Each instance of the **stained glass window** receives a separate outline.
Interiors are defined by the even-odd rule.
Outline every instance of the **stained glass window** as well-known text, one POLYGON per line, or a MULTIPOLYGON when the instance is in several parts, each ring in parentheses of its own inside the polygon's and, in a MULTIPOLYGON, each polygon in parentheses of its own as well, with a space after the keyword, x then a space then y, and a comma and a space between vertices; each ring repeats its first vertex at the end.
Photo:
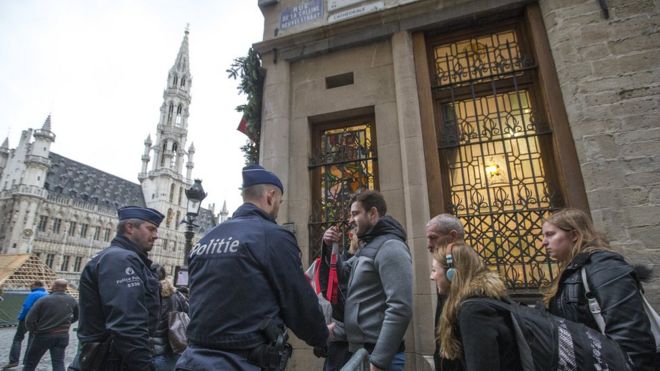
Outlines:
POLYGON ((517 73, 529 67, 533 61, 520 51, 517 33, 513 30, 506 30, 501 32, 476 37, 436 46, 433 50, 434 54, 436 85, 443 86, 468 83, 475 80, 490 81, 504 77, 513 73, 517 73))
POLYGON ((310 169, 312 173, 314 198, 309 226, 310 234, 310 260, 319 255, 323 233, 328 227, 337 226, 344 232, 348 232, 348 217, 350 206, 349 202, 352 195, 366 189, 377 189, 376 171, 377 161, 373 120, 369 119, 364 119, 350 122, 348 126, 321 128, 315 130, 317 149, 318 154, 310 160, 310 169))
POLYGON ((448 197, 446 207, 449 212, 459 217, 465 226, 467 243, 475 247, 490 268, 499 272, 510 289, 532 292, 549 283, 556 271, 556 266, 541 247, 541 226, 543 218, 562 205, 561 195, 557 191, 551 156, 551 131, 535 95, 536 65, 520 43, 520 29, 510 29, 486 35, 433 45, 434 69, 433 90, 438 115, 437 126, 440 161, 448 197))

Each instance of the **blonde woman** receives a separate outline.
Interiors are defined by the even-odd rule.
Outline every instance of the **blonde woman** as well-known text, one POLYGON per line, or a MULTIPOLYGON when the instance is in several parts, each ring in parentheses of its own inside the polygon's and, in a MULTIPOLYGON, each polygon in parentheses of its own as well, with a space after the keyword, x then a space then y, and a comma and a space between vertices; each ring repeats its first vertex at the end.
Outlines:
POLYGON ((621 255, 610 250, 608 241, 595 230, 589 217, 585 212, 575 209, 564 209, 554 214, 545 221, 542 227, 543 237, 543 244, 551 257, 559 262, 560 268, 558 276, 551 285, 544 298, 545 303, 552 314, 565 318, 571 321, 582 323, 600 332, 598 325, 589 309, 581 270, 585 271, 591 294, 599 303, 605 324, 605 335, 616 341, 632 360, 636 370, 660 370, 655 362, 655 344, 648 319, 643 309, 641 296, 639 292, 639 284, 632 268, 621 255))
POLYGON ((437 335, 442 346, 441 353, 444 358, 461 360, 466 371, 476 371, 521 370, 520 359, 512 324, 510 312, 476 300, 464 301, 469 298, 486 298, 503 300, 507 298, 505 285, 496 273, 488 270, 478 255, 471 247, 461 243, 449 244, 446 249, 436 249, 433 254, 431 279, 435 281, 439 293, 448 296, 443 309, 437 335))

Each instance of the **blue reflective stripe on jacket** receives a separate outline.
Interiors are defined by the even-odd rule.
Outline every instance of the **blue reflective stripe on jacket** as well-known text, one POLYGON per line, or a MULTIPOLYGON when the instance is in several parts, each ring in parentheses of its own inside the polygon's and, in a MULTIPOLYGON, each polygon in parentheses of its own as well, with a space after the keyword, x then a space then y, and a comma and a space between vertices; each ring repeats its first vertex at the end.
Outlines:
POLYGON ((190 323, 188 329, 188 337, 191 342, 211 348, 224 349, 232 348, 247 349, 266 342, 258 329, 264 318, 271 318, 278 322, 283 322, 300 338, 312 346, 324 345, 328 334, 317 298, 303 273, 299 251, 294 235, 276 224, 272 218, 254 205, 246 203, 235 212, 232 219, 217 226, 193 246, 189 258, 190 296, 190 323))

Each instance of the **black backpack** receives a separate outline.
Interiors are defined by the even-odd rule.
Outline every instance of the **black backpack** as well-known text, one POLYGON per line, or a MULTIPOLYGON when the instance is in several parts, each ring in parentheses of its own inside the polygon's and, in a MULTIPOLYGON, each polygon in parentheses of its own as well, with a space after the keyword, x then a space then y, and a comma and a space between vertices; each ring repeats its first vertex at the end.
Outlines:
POLYGON ((464 301, 478 301, 482 303, 486 303, 492 307, 510 312, 523 371, 537 371, 558 370, 562 371, 593 370, 629 371, 633 369, 630 359, 617 343, 598 332, 582 324, 572 322, 563 318, 555 316, 547 312, 508 301, 503 301, 487 298, 472 298, 464 301))

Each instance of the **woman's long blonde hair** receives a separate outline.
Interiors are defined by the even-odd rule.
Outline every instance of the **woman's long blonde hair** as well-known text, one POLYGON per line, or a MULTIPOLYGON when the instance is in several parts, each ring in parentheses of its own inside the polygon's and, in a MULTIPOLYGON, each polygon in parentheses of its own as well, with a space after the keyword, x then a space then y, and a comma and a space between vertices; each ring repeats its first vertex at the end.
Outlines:
POLYGON ((451 254, 453 259, 453 266, 456 271, 451 281, 447 300, 444 305, 439 326, 437 330, 437 337, 440 341, 442 356, 449 359, 455 359, 460 357, 462 353, 462 346, 455 332, 455 326, 462 301, 470 297, 486 297, 500 299, 507 297, 506 288, 496 272, 488 270, 481 258, 473 248, 459 241, 459 243, 450 244, 444 249, 435 249, 433 256, 444 269, 445 273, 448 268, 446 254, 451 254))
POLYGON ((558 211, 545 220, 544 223, 549 223, 562 230, 568 232, 575 232, 577 239, 570 251, 567 260, 559 262, 559 272, 544 295, 544 302, 547 306, 552 298, 557 295, 559 280, 567 265, 579 254, 584 252, 588 253, 599 250, 610 250, 609 243, 605 237, 594 228, 591 218, 583 211, 578 209, 568 208, 558 211))

